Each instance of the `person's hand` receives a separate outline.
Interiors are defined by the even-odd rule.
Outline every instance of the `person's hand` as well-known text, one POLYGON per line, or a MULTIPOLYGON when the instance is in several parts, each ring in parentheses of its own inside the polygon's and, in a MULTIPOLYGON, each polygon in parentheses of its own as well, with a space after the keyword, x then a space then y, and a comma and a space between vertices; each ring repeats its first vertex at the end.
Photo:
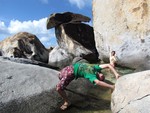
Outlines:
POLYGON ((118 74, 116 74, 116 79, 119 79, 117 78, 122 77, 118 74))
POLYGON ((114 91, 115 87, 115 85, 113 85, 111 89, 111 93, 114 91))

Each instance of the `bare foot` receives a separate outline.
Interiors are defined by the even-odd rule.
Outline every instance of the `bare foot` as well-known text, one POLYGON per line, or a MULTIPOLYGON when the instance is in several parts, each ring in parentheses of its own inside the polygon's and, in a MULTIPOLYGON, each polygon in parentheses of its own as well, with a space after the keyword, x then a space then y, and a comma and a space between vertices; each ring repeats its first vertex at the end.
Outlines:
POLYGON ((66 110, 71 104, 72 103, 68 103, 66 102, 59 108, 62 110, 66 110))

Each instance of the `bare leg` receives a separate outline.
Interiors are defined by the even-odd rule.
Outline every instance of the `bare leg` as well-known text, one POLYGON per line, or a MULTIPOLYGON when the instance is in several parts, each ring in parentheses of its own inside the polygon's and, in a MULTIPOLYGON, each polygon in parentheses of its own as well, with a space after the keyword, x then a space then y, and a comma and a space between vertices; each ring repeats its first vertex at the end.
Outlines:
POLYGON ((70 103, 67 96, 65 91, 57 87, 57 90, 59 94, 60 94, 64 101, 63 105, 60 107, 62 110, 68 109, 67 108, 70 104, 70 103))
POLYGON ((103 64, 99 66, 102 68, 109 68, 114 74, 117 80, 120 76, 118 72, 117 74, 117 71, 113 68, 115 67, 113 67, 109 64, 103 64))
POLYGON ((68 108, 69 105, 70 107, 70 103, 67 96, 66 92, 64 90, 74 78, 74 73, 73 75, 74 70, 73 72, 73 66, 68 66, 63 69, 61 71, 59 75, 60 82, 58 83, 56 89, 62 98, 63 98, 64 102, 62 106, 60 107, 63 111, 64 110, 68 108))
POLYGON ((64 100, 64 102, 68 102, 68 98, 65 91, 60 89, 56 91, 58 91, 58 92, 64 100))

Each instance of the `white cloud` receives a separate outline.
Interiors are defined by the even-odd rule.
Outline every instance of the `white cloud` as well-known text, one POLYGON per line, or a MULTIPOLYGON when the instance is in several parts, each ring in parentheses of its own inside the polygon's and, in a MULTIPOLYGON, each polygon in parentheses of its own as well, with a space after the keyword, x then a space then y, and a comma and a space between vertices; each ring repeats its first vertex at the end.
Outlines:
POLYGON ((4 22, 0 21, 0 33, 3 33, 4 34, 8 32, 7 28, 4 22))
POLYGON ((91 5, 92 1, 93 0, 69 0, 70 3, 74 5, 75 5, 80 9, 85 8, 83 7, 87 6, 91 5))
POLYGON ((12 20, 11 19, 10 24, 8 28, 8 29, 11 34, 13 34, 19 31, 20 32, 21 31, 25 31, 37 34, 38 33, 40 32, 40 35, 42 33, 43 34, 48 33, 48 30, 46 28, 46 22, 47 18, 42 18, 44 19, 41 19, 37 21, 38 20, 29 21, 25 21, 21 22, 18 20, 12 20))
POLYGON ((4 22, 0 21, 0 40, 3 40, 5 38, 3 37, 8 37, 10 34, 4 22))
POLYGON ((0 28, 5 28, 5 23, 1 21, 0 22, 0 28))
MULTIPOLYGON (((52 40, 56 39, 55 38, 54 30, 50 30, 52 29, 48 30, 46 28, 46 24, 47 18, 43 18, 39 20, 28 21, 24 21, 22 22, 18 20, 11 20, 7 28, 7 26, 6 26, 4 22, 0 21, 0 40, 2 40, 7 37, 10 36, 11 36, 19 32, 28 32, 33 34, 37 36, 42 43, 46 46, 52 46, 47 44, 52 44, 51 41, 52 40)), ((56 44, 55 41, 54 43, 56 44)))
POLYGON ((50 40, 46 37, 42 37, 41 36, 40 41, 45 42, 46 42, 50 40))

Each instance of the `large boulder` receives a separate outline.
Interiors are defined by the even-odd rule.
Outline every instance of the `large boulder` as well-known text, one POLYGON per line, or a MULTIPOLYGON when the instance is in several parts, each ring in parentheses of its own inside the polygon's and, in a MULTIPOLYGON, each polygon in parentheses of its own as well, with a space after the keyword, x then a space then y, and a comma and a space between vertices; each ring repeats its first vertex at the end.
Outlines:
POLYGON ((81 57, 75 57, 72 62, 72 64, 79 62, 84 63, 89 63, 89 62, 81 57))
POLYGON ((75 57, 82 57, 88 61, 91 62, 97 62, 98 60, 98 54, 97 50, 95 46, 95 43, 93 29, 92 27, 83 23, 69 23, 65 24, 62 24, 56 27, 55 28, 56 36, 59 46, 64 49, 69 53, 73 55, 75 57))
POLYGON ((150 83, 150 70, 146 71, 131 74, 127 75, 124 76, 118 79, 115 85, 115 89, 112 95, 111 104, 111 109, 113 113, 150 113, 150 108, 149 110, 150 102, 150 83))
MULTIPOLYGON (((108 61, 109 53, 110 51, 115 50, 119 59, 118 64, 126 66, 133 68, 139 68, 140 65, 144 65, 146 63, 150 60, 150 51, 149 47, 150 43, 150 17, 149 15, 150 11, 149 7, 150 3, 150 0, 133 0, 135 1, 129 0, 110 1, 102 0, 93 0, 93 24, 95 39, 97 49, 101 59, 106 59, 104 60, 108 61)), ((150 67, 145 67, 149 68, 150 70, 150 67)))
POLYGON ((48 57, 49 53, 48 51, 36 36, 32 34, 25 32, 22 32, 18 33, 13 36, 7 38, 1 42, 0 43, 0 52, 2 56, 6 57, 10 57, 25 58, 39 61, 47 63, 48 61, 48 57))
POLYGON ((55 13, 50 15, 47 20, 47 29, 50 29, 59 25, 63 23, 67 23, 78 22, 89 22, 90 20, 90 18, 86 16, 83 15, 70 12, 66 12, 62 13, 55 13))
POLYGON ((75 56, 69 53, 64 49, 59 47, 59 46, 56 47, 49 53, 49 58, 48 65, 54 68, 58 68, 61 69, 66 66, 73 64, 77 62, 89 62, 81 57, 73 57, 75 56))
POLYGON ((23 64, 7 61, 9 60, 0 59, 0 108, 0 112, 3 113, 45 113, 54 107, 56 107, 58 103, 58 98, 54 98, 58 95, 55 91, 55 87, 59 80, 57 75, 58 71, 42 67, 29 64, 23 64))
POLYGON ((63 49, 58 46, 54 48, 49 54, 49 59, 48 63, 50 66, 57 67, 60 69, 61 69, 66 66, 71 64, 72 60, 73 60, 73 56, 63 49))
POLYGON ((82 57, 82 58, 87 60, 92 63, 98 61, 98 53, 96 49, 95 44, 93 28, 90 26, 81 22, 89 22, 90 20, 90 18, 80 14, 77 14, 69 12, 65 12, 63 13, 59 13, 51 14, 49 18, 47 20, 47 29, 49 29, 55 27, 55 32, 58 44, 60 47, 61 48, 71 55, 71 56, 76 57, 82 57))
MULTIPOLYGON (((6 60, 0 58, 0 113, 59 113, 56 111, 59 111, 59 107, 62 103, 63 101, 62 100, 56 91, 56 86, 59 81, 58 76, 58 71, 51 69, 29 64, 25 64, 17 63, 6 60)), ((75 93, 70 92, 67 92, 69 98, 72 103, 76 103, 76 102, 80 103, 80 101, 85 101, 85 96, 80 96, 80 94, 75 94, 77 92, 79 92, 83 94, 83 95, 87 95, 89 90, 93 85, 84 79, 78 79, 78 80, 71 82, 69 86, 67 87, 68 91, 71 88, 75 93)))

